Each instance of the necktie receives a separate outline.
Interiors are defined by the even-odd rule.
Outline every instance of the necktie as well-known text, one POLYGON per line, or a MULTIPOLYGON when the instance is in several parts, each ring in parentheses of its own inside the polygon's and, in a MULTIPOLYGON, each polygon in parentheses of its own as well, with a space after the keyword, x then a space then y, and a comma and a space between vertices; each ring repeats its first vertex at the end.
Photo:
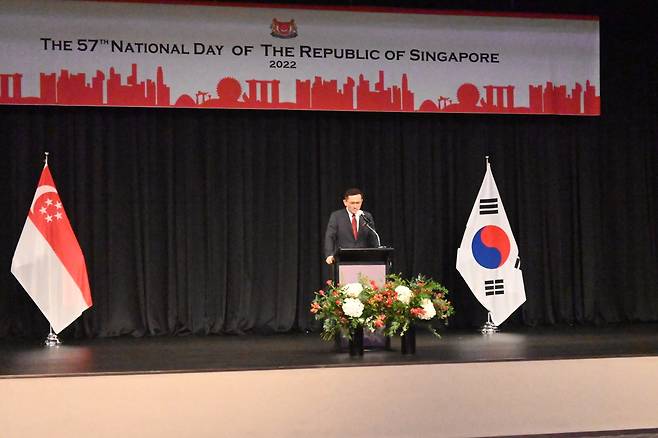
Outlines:
POLYGON ((357 230, 357 226, 356 217, 354 213, 352 216, 351 225, 352 223, 352 229, 355 241, 356 239, 357 241, 358 234, 357 230))

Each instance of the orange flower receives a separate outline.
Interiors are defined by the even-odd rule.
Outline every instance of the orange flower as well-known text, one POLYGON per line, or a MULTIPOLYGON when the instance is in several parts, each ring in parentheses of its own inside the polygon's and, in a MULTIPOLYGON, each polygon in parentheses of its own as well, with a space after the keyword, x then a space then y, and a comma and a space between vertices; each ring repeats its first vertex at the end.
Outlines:
POLYGON ((320 310, 320 305, 318 303, 314 302, 311 305, 311 310, 310 308, 311 313, 315 314, 316 313, 320 310))

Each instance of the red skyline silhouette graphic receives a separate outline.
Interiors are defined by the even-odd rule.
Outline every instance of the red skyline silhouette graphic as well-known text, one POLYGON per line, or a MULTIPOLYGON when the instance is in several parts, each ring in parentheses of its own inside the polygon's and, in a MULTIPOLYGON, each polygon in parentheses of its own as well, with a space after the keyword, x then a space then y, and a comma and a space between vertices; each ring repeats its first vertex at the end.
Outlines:
POLYGON ((416 108, 414 92, 409 89, 409 81, 406 72, 401 77, 401 85, 385 86, 384 73, 381 69, 372 89, 370 81, 361 73, 356 81, 349 75, 341 85, 335 78, 327 80, 318 75, 311 79, 296 79, 294 102, 280 100, 280 80, 247 79, 247 90, 237 78, 225 77, 219 80, 214 92, 198 90, 192 94, 181 94, 172 105, 170 87, 165 83, 163 66, 158 66, 155 81, 149 79, 138 81, 137 64, 133 63, 124 85, 122 76, 111 66, 107 76, 99 69, 88 83, 85 73, 71 73, 65 69, 61 70, 59 76, 55 73, 40 73, 40 96, 22 96, 22 73, 0 74, 0 104, 29 104, 156 107, 275 109, 378 111, 411 112, 515 113, 591 115, 600 115, 600 96, 596 96, 596 87, 586 80, 584 88, 578 81, 570 91, 566 85, 549 83, 528 86, 529 105, 525 107, 515 105, 515 85, 483 85, 483 97, 477 85, 470 83, 459 85, 454 98, 442 96, 425 100, 416 108))

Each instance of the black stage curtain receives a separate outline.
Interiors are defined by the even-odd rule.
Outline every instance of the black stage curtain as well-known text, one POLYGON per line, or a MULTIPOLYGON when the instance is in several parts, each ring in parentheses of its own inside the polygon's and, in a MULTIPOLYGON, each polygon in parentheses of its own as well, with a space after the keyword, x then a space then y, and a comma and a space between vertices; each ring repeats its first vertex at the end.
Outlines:
MULTIPOLYGON (((425 272, 447 285, 457 312, 450 327, 479 327, 487 316, 455 269, 455 255, 485 170, 484 156, 488 154, 522 257, 527 301, 506 325, 585 324, 658 320, 658 215, 657 40, 652 15, 630 1, 600 9, 580 2, 580 9, 563 11, 601 15, 602 113, 600 117, 464 115, 54 107, 0 107, 0 187, 0 241, 0 337, 44 336, 48 323, 8 270, 42 166, 43 151, 50 151, 50 168, 87 260, 94 305, 66 331, 76 337, 263 332, 318 329, 308 310, 313 293, 323 284, 322 238, 329 212, 341 206, 341 194, 346 187, 359 186, 366 192, 365 208, 373 213, 384 244, 396 248, 394 269, 407 275, 425 272)), ((469 2, 472 9, 533 10, 533 2, 469 2)))

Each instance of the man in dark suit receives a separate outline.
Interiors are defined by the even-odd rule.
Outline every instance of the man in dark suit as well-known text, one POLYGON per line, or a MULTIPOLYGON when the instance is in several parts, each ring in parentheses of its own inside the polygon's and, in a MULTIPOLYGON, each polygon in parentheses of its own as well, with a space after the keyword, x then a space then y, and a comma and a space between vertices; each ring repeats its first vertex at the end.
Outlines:
POLYGON ((370 248, 379 246, 378 238, 372 230, 375 228, 374 224, 374 220, 371 214, 361 210, 364 197, 362 192, 356 188, 351 188, 346 191, 344 195, 343 201, 345 208, 333 212, 330 217, 325 235, 324 253, 326 263, 330 265, 335 262, 334 255, 339 248, 370 248))
MULTIPOLYGON (((339 248, 376 248, 380 245, 379 240, 373 230, 375 228, 373 216, 368 212, 361 210, 364 198, 363 192, 356 188, 346 190, 343 200, 345 208, 333 212, 330 217, 325 235, 324 255, 327 264, 332 266, 335 262, 334 255, 339 248)), ((387 348, 389 342, 381 330, 371 333, 367 329, 364 333, 364 345, 368 348, 387 348)), ((347 347, 347 339, 340 335, 335 339, 339 350, 347 347)), ((337 281, 336 276, 333 277, 337 281)))

